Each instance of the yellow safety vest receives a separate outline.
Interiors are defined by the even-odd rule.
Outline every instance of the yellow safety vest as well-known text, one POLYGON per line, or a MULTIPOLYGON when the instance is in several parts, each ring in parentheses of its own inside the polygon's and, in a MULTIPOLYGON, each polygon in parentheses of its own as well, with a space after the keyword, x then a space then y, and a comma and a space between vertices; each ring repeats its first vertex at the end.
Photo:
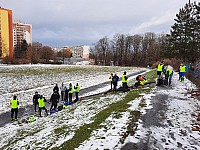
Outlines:
POLYGON ((164 64, 158 64, 157 72, 158 71, 162 71, 162 67, 163 69, 164 64))
POLYGON ((44 98, 40 98, 38 99, 39 107, 40 108, 45 107, 45 105, 44 98))
POLYGON ((66 109, 68 107, 65 105, 63 105, 63 109, 66 109))
POLYGON ((80 92, 80 86, 76 86, 75 92, 80 92))
POLYGON ((111 75, 109 78, 111 82, 113 77, 111 75))
POLYGON ((168 75, 171 75, 173 71, 172 69, 167 69, 167 72, 169 72, 168 75))
POLYGON ((180 72, 186 72, 186 66, 180 66, 180 72))
POLYGON ((122 83, 126 83, 128 81, 124 78, 127 76, 123 74, 122 77, 122 83))
POLYGON ((18 100, 13 100, 15 99, 11 100, 11 108, 13 109, 18 108, 18 100))
POLYGON ((141 83, 139 84, 144 85, 146 82, 146 80, 144 80, 139 82, 141 83))
POLYGON ((74 91, 73 86, 70 91, 69 92, 69 93, 73 93, 74 91))

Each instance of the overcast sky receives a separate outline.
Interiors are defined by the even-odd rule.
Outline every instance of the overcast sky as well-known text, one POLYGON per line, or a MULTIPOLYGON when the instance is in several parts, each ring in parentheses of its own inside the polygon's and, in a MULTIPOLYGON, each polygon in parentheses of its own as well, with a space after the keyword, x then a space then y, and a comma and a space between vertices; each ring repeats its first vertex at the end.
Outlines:
MULTIPOLYGON (((112 39, 116 33, 127 34, 133 35, 134 34, 142 34, 146 32, 165 33, 169 33, 171 25, 174 23, 175 16, 188 0, 0 0, 0 6, 9 9, 13 11, 13 20, 19 20, 24 23, 32 24, 33 42, 37 41, 47 46, 55 46, 86 45, 91 45, 97 42, 101 38, 106 36, 112 39)), ((191 0, 192 3, 195 0, 191 0)))

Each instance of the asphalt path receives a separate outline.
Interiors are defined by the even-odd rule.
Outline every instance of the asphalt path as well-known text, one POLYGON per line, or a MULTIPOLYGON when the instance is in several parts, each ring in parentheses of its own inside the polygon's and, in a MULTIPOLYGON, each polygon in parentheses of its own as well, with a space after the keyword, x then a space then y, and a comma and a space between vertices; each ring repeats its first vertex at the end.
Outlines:
MULTIPOLYGON (((152 101, 152 105, 153 105, 152 109, 147 110, 147 113, 141 116, 141 120, 143 121, 143 127, 149 129, 149 130, 147 133, 138 143, 134 143, 130 142, 125 144, 121 149, 122 150, 150 150, 161 149, 163 148, 158 148, 158 143, 159 143, 156 138, 154 138, 150 129, 151 126, 162 127, 164 128, 163 122, 164 118, 160 116, 165 116, 165 114, 168 108, 167 103, 168 99, 168 95, 166 94, 156 94, 156 96, 154 96, 154 100, 152 101)), ((158 90, 164 88, 162 87, 158 87, 158 90)), ((164 87, 165 89, 168 87, 164 87)), ((169 86, 168 88, 170 88, 169 86)), ((166 142, 167 144, 167 141, 166 142)))
MULTIPOLYGON (((26 106, 21 108, 21 107, 19 108, 18 115, 19 118, 25 118, 30 117, 30 116, 35 114, 34 110, 34 106, 32 105, 28 105, 26 106)), ((94 91, 100 88, 106 87, 106 86, 110 85, 110 81, 106 81, 108 82, 104 82, 93 86, 91 86, 87 88, 81 89, 80 94, 79 92, 79 97, 82 97, 83 94, 90 93, 88 92, 94 91)), ((10 111, 8 112, 7 112, 0 114, 0 127, 2 127, 6 125, 6 124, 11 122, 11 118, 10 115, 11 115, 10 111)), ((131 77, 145 72, 145 70, 140 70, 142 71, 135 72, 131 74, 128 74, 127 77, 131 77)), ((104 94, 102 93, 98 93, 100 94, 90 95, 82 98, 86 98, 94 96, 104 94)), ((48 103, 46 103, 46 107, 49 111, 50 107, 50 104, 48 103)), ((119 82, 121 79, 120 77, 119 82)), ((49 101, 48 99, 47 101, 49 101)))

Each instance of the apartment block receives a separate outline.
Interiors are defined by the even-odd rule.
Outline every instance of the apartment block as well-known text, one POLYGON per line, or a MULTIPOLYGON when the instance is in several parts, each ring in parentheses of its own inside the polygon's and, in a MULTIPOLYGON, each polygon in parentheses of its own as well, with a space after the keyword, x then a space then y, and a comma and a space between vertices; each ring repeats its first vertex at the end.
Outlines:
POLYGON ((83 46, 85 45, 81 46, 76 46, 66 47, 64 48, 69 48, 71 52, 73 57, 76 58, 80 58, 89 59, 89 55, 90 47, 88 46, 83 46))
POLYGON ((0 7, 0 58, 3 58, 7 56, 13 57, 13 38, 12 21, 12 10, 5 9, 0 7))
POLYGON ((13 38, 14 48, 18 45, 20 45, 24 39, 25 41, 26 39, 26 41, 28 45, 32 45, 32 25, 30 24, 26 24, 19 21, 21 20, 15 20, 13 23, 13 38))

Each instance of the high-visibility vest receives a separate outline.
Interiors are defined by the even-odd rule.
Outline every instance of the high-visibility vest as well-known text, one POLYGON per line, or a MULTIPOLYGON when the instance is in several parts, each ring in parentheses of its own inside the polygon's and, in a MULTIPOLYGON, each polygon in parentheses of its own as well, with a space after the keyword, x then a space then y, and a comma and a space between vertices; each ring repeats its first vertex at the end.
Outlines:
POLYGON ((139 82, 141 83, 139 84, 144 85, 146 82, 146 80, 144 80, 139 82))
POLYGON ((172 69, 167 69, 168 75, 171 75, 173 71, 172 69))
POLYGON ((111 75, 109 78, 111 82, 113 77, 113 76, 111 75))
POLYGON ((74 91, 73 87, 72 86, 70 91, 69 89, 69 93, 73 93, 74 91))
POLYGON ((76 86, 75 92, 80 92, 80 86, 78 86, 80 85, 76 86))
POLYGON ((18 100, 13 100, 15 99, 11 100, 11 108, 13 109, 18 108, 18 100))
POLYGON ((37 120, 33 117, 30 117, 29 120, 31 122, 33 122, 37 120))
POLYGON ((186 66, 180 66, 180 72, 186 72, 186 66))
POLYGON ((65 105, 64 104, 62 109, 66 109, 68 107, 65 105))
POLYGON ((45 105, 44 98, 40 98, 38 99, 39 107, 40 108, 45 107, 45 105))
POLYGON ((123 74, 122 77, 122 83, 126 83, 127 81, 125 77, 127 76, 123 74))
POLYGON ((165 64, 158 64, 157 71, 162 71, 162 69, 164 65, 165 64))

